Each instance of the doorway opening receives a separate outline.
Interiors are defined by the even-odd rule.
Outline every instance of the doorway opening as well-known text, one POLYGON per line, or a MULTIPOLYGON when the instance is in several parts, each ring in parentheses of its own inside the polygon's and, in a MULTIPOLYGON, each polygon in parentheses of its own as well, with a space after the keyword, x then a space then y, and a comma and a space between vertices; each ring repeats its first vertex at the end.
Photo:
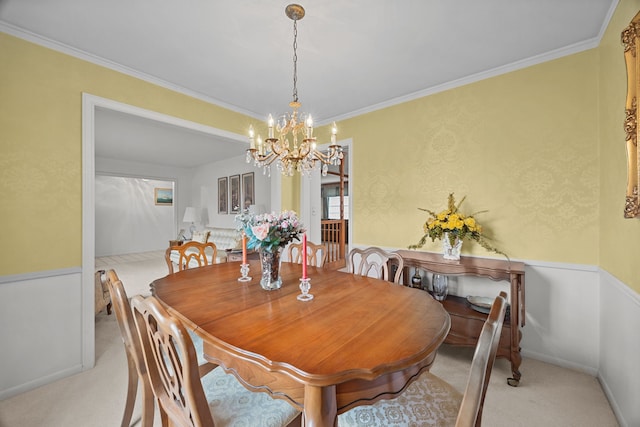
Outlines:
POLYGON ((330 167, 326 177, 322 177, 320 194, 322 206, 321 225, 321 242, 327 249, 327 264, 332 268, 343 268, 346 264, 346 257, 349 240, 349 205, 349 164, 350 160, 349 147, 345 146, 343 150, 343 159, 340 165, 330 167))
POLYGON ((147 252, 165 248, 168 241, 176 238, 176 219, 174 201, 175 182, 170 180, 103 174, 95 174, 95 256, 99 257, 147 252))

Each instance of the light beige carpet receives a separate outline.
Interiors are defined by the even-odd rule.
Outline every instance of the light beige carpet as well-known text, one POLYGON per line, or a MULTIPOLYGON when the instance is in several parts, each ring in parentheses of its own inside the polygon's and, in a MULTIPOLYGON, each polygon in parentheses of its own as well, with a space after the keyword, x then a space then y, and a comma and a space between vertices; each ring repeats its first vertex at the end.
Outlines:
POLYGON ((148 296, 151 294, 149 287, 150 283, 154 280, 165 276, 169 273, 168 268, 164 259, 164 251, 153 251, 151 252, 96 258, 95 268, 105 270, 114 269, 124 285, 128 295, 131 296, 138 294, 148 296))
MULTIPOLYGON (((120 425, 127 387, 127 363, 115 316, 103 312, 96 316, 96 366, 92 369, 0 402, 0 427, 108 427, 120 425)), ((570 427, 613 427, 618 425, 597 379, 589 375, 531 359, 525 358, 521 366, 522 380, 518 388, 506 385, 506 378, 510 376, 510 364, 501 358, 496 361, 488 391, 483 416, 483 425, 489 427, 547 426, 570 427)), ((155 278, 165 276, 168 271, 161 252, 147 253, 145 259, 134 260, 130 258, 97 260, 96 268, 115 268, 130 296, 140 293, 148 295, 150 282, 155 278)), ((473 349, 442 346, 431 372, 447 380, 459 390, 464 389, 473 349)), ((139 420, 141 410, 136 406, 133 419, 139 420)), ((161 425, 157 416, 154 426, 161 425)))

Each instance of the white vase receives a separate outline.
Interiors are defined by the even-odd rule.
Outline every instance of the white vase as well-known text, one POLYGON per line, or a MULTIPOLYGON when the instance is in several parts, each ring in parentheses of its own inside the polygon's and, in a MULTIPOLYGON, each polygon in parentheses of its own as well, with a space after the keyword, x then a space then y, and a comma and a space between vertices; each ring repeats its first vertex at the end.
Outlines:
POLYGON ((450 260, 460 260, 461 249, 463 241, 457 237, 456 237, 452 246, 448 233, 444 233, 442 241, 443 241, 443 258, 450 260))

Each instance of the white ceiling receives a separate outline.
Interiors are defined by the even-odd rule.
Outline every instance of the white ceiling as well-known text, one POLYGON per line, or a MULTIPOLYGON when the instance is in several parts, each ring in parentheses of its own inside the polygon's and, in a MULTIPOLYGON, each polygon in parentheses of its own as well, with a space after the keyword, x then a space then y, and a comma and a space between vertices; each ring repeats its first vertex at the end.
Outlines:
MULTIPOLYGON (((319 124, 341 119, 597 46, 618 0, 380 0, 316 0, 305 4, 306 16, 298 22, 298 94, 304 111, 310 113, 319 124)), ((4 31, 226 107, 262 120, 269 114, 286 112, 292 97, 293 75, 293 23, 285 16, 284 8, 291 1, 209 0, 110 0, 0 0, 0 31, 4 31)), ((135 123, 115 114, 104 119, 104 123, 121 129, 108 131, 108 143, 130 147, 129 132, 139 140, 141 129, 151 123, 135 123)), ((209 142, 195 131, 173 136, 188 153, 206 151, 209 142)), ((154 148, 160 153, 159 135, 154 135, 154 148)))
POLYGON ((98 108, 95 115, 95 156, 104 158, 133 161, 143 163, 165 166, 189 168, 244 155, 248 146, 248 141, 244 143, 234 140, 212 135, 201 131, 186 128, 103 108, 98 108))

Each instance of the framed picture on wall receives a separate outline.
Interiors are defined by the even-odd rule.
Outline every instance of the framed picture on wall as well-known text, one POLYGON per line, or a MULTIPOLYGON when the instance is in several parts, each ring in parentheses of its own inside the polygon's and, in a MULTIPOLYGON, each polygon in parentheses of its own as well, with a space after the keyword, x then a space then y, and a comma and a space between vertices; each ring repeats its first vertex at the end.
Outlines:
POLYGON ((240 175, 234 175, 229 177, 230 197, 231 202, 230 203, 230 213, 239 213, 240 211, 241 194, 240 193, 240 175))
POLYGON ((228 199, 228 182, 227 177, 223 177, 218 179, 218 214, 228 214, 228 207, 227 203, 228 199))
POLYGON ((255 204, 255 197, 254 176, 254 172, 250 172, 248 173, 242 174, 242 191, 243 209, 248 209, 250 205, 255 204))
POLYGON ((173 206, 173 188, 154 188, 154 195, 155 205, 164 206, 173 206))

